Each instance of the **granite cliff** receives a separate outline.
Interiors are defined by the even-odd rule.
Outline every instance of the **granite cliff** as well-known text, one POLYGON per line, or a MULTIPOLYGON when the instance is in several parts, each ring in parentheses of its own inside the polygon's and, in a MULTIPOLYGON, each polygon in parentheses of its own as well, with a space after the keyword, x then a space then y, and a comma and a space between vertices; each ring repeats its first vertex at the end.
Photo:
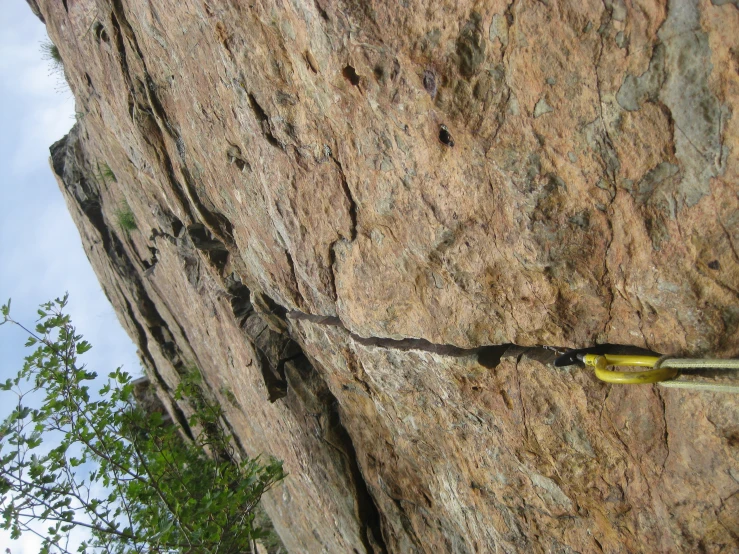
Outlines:
POLYGON ((739 12, 735 2, 714 0, 483 1, 225 0, 28 0, 58 47, 77 103, 78 122, 68 136, 52 146, 52 166, 104 290, 139 349, 143 364, 175 419, 191 409, 167 396, 184 373, 197 366, 226 412, 226 422, 244 452, 281 457, 291 476, 264 501, 284 544, 293 552, 736 552, 739 536, 739 403, 732 395, 607 385, 582 368, 556 369, 550 363, 558 350, 604 343, 639 347, 665 354, 728 357, 739 355, 739 12), (127 230, 118 223, 121 211, 132 213, 137 229, 127 230))

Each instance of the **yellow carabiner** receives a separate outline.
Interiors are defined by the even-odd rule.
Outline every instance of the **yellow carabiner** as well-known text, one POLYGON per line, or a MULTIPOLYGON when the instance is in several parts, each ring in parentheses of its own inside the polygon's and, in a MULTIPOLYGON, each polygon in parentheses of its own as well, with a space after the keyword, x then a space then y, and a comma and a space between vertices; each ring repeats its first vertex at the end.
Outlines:
POLYGON ((650 356, 616 355, 607 354, 603 355, 593 354, 586 354, 583 361, 587 365, 595 368, 595 375, 599 380, 610 383, 625 384, 648 384, 673 379, 679 371, 674 368, 661 368, 632 372, 610 371, 605 368, 609 366, 640 366, 653 368, 659 357, 650 356))

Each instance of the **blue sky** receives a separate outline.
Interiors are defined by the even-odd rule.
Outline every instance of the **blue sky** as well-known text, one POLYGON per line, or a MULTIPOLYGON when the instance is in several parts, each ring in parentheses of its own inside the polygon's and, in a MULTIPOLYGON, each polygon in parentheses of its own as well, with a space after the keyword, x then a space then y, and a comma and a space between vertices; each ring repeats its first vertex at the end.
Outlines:
MULTIPOLYGON (((49 146, 66 134, 74 122, 74 100, 71 93, 51 71, 49 62, 43 58, 39 45, 47 39, 45 27, 32 13, 23 0, 4 1, 0 16, 0 303, 12 298, 12 315, 22 322, 33 325, 38 304, 70 292, 68 311, 77 329, 94 347, 84 358, 89 368, 103 375, 122 365, 130 374, 139 375, 141 371, 134 345, 121 327, 84 253, 79 236, 48 163, 49 146)), ((4 326, 0 328, 0 382, 14 375, 23 363, 25 337, 16 330, 4 326)), ((38 553, 38 542, 31 537, 12 542, 6 533, 0 530, 0 553, 9 548, 13 554, 38 553)), ((0 396, 0 417, 5 418, 7 400, 0 396)))

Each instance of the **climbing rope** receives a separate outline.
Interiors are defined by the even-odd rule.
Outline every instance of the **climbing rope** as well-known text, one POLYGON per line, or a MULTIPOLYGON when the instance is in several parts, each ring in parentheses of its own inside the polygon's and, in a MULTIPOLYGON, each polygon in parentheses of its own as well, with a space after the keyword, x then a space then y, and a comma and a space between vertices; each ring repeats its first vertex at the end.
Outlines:
POLYGON ((586 365, 594 368, 596 377, 604 382, 622 384, 640 384, 657 383, 661 386, 671 388, 678 388, 717 392, 739 393, 739 386, 717 382, 683 380, 680 371, 739 371, 739 359, 700 359, 678 358, 637 355, 591 354, 583 354, 578 356, 586 365), (606 369, 610 366, 646 367, 651 368, 643 371, 617 371, 606 369))

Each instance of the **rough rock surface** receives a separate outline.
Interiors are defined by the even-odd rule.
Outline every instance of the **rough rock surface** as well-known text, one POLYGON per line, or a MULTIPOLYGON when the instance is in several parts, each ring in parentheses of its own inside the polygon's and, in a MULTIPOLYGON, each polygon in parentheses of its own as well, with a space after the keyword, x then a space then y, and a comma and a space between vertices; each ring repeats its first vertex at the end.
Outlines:
MULTIPOLYGON (((545 346, 560 348, 612 343, 672 354, 735 356, 739 353, 739 118, 739 12, 735 2, 674 0, 428 2, 278 1, 35 0, 28 3, 46 23, 77 101, 78 123, 70 134, 52 147, 52 163, 99 278, 165 400, 183 372, 196 365, 224 407, 229 424, 245 453, 271 453, 284 460, 291 477, 265 503, 286 546, 293 552, 655 552, 734 552, 739 542, 739 403, 728 395, 604 385, 583 369, 555 370, 545 346), (115 214, 131 210, 138 229, 124 231, 115 214)), ((182 418, 190 407, 168 402, 173 417, 182 418)))

